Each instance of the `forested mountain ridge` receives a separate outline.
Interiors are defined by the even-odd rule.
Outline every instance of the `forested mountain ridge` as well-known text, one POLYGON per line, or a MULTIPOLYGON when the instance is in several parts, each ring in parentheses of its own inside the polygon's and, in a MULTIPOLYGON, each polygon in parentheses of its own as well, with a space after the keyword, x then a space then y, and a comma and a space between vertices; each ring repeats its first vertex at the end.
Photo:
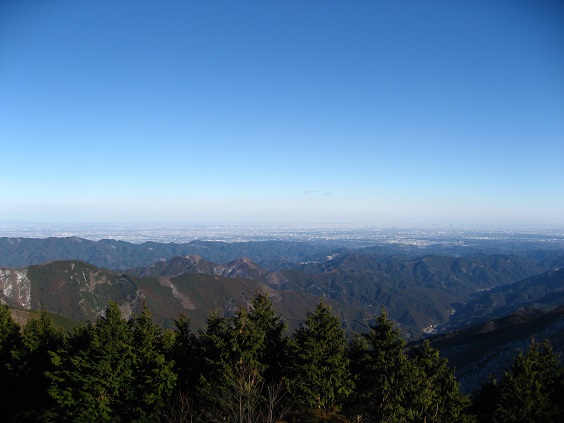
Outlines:
POLYGON ((506 256, 478 257, 471 261, 461 258, 427 256, 417 259, 389 259, 385 261, 372 256, 344 253, 322 263, 301 265, 303 270, 286 270, 270 272, 247 259, 239 259, 221 266, 194 255, 158 261, 147 267, 127 273, 111 271, 78 261, 61 261, 15 269, 0 269, 0 296, 3 302, 15 307, 27 309, 44 309, 79 321, 95 319, 110 300, 117 301, 126 316, 138 310, 143 300, 149 301, 157 322, 168 326, 176 315, 186 312, 199 326, 215 308, 229 315, 239 306, 245 306, 255 291, 270 292, 280 313, 285 316, 293 328, 300 322, 298 317, 320 297, 326 298, 340 314, 344 327, 349 333, 366 331, 368 321, 384 306, 399 324, 403 334, 414 340, 433 327, 447 323, 455 309, 465 303, 495 281, 517 280, 522 273, 538 271, 542 266, 523 258, 506 256))
POLYGON ((144 268, 134 269, 129 269, 126 271, 140 277, 155 276, 178 276, 187 273, 197 273, 224 276, 233 278, 238 277, 250 279, 257 281, 266 282, 274 281, 276 277, 270 277, 275 274, 261 267, 249 259, 244 257, 224 264, 218 264, 204 259, 197 255, 189 255, 187 256, 174 257, 168 260, 164 259, 159 260, 144 268))
MULTIPOLYGON (((446 323, 458 304, 463 304, 480 291, 518 281, 529 276, 538 274, 545 270, 545 265, 523 257, 502 255, 461 257, 425 256, 417 258, 393 257, 384 258, 371 254, 362 254, 343 250, 313 262, 294 264, 294 268, 272 272, 247 259, 240 259, 223 265, 210 262, 194 255, 159 261, 143 269, 132 269, 133 274, 147 276, 172 276, 184 273, 196 273, 244 277, 267 284, 278 290, 302 292, 330 299, 341 305, 365 311, 366 315, 374 315, 382 305, 388 309, 391 316, 401 324, 403 333, 417 338, 425 328, 446 323)), ((353 329, 361 332, 364 319, 361 315, 350 316, 355 321, 353 329)))

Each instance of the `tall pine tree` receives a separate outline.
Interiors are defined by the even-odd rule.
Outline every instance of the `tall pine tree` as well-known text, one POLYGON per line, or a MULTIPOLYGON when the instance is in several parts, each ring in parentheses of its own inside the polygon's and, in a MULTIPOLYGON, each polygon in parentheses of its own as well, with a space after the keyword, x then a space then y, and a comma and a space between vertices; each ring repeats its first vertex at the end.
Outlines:
POLYGON ((160 410, 171 395, 178 377, 174 371, 174 363, 166 357, 162 329, 155 324, 146 303, 144 303, 141 314, 133 319, 133 346, 134 350, 132 390, 133 394, 130 398, 128 421, 155 421, 160 410))
POLYGON ((493 415, 493 422, 564 422, 564 370, 559 364, 559 358, 553 351, 550 343, 546 340, 539 344, 532 340, 525 354, 521 352, 515 359, 509 371, 507 371, 497 387, 498 391, 498 402, 493 415))
POLYGON ((90 324, 77 330, 69 340, 66 347, 53 354, 53 363, 56 369, 50 375, 52 382, 49 392, 56 402, 56 421, 114 421, 127 420, 132 413, 130 408, 133 394, 132 385, 135 381, 134 366, 133 333, 129 324, 121 315, 118 305, 111 301, 103 316, 99 317, 94 325, 90 324))
POLYGON ((257 357, 257 361, 262 364, 263 372, 263 376, 266 384, 276 384, 280 382, 284 374, 287 363, 288 345, 288 338, 285 334, 286 328, 286 324, 279 315, 275 312, 273 304, 268 294, 257 292, 251 303, 250 309, 248 313, 248 318, 254 330, 259 333, 264 337, 261 348, 256 351, 257 357))
POLYGON ((408 404, 412 399, 415 388, 414 374, 412 366, 404 352, 405 342, 401 337, 398 330, 394 328, 393 323, 389 320, 386 312, 382 311, 381 315, 376 320, 376 324, 370 326, 370 332, 359 336, 351 344, 350 355, 353 365, 352 369, 355 376, 356 388, 348 405, 349 413, 355 415, 364 422, 402 422, 412 420, 412 414, 408 404))
POLYGON ((416 380, 415 391, 408 402, 411 409, 411 415, 414 421, 429 423, 467 422, 471 420, 465 409, 470 406, 470 399, 459 391, 459 385, 454 376, 452 369, 448 367, 447 360, 440 357, 438 350, 432 347, 429 341, 425 340, 421 349, 414 351, 413 369, 416 380))
POLYGON ((15 322, 11 315, 9 307, 5 305, 0 305, 0 398, 2 398, 2 414, 11 419, 18 411, 21 405, 20 397, 20 392, 18 388, 19 377, 18 372, 22 347, 22 342, 20 330, 20 326, 15 322))
POLYGON ((291 349, 291 358, 289 387, 293 398, 299 408, 317 408, 328 411, 338 410, 344 400, 351 392, 353 385, 350 374, 344 332, 338 319, 327 305, 320 301, 313 313, 308 313, 305 322, 295 333, 291 349))
POLYGON ((199 350, 197 355, 200 359, 199 364, 199 377, 196 389, 195 399, 198 406, 205 408, 212 408, 218 405, 217 390, 213 387, 217 382, 227 378, 232 370, 235 359, 234 339, 235 335, 233 328, 232 321, 215 313, 210 315, 204 328, 199 331, 199 340, 198 344, 199 350))
POLYGON ((64 345, 64 334, 56 328, 51 317, 45 311, 41 311, 37 317, 28 321, 24 328, 22 337, 23 345, 21 357, 21 368, 19 378, 19 384, 24 395, 34 398, 33 402, 28 401, 18 414, 17 420, 21 422, 26 421, 39 421, 52 406, 52 399, 47 392, 51 381, 45 374, 55 369, 51 360, 51 354, 59 350, 64 345))
POLYGON ((192 331, 190 326, 192 322, 182 313, 175 321, 175 325, 174 342, 170 357, 174 364, 176 373, 178 377, 176 388, 178 396, 192 400, 195 394, 196 387, 198 383, 200 372, 199 339, 192 331))

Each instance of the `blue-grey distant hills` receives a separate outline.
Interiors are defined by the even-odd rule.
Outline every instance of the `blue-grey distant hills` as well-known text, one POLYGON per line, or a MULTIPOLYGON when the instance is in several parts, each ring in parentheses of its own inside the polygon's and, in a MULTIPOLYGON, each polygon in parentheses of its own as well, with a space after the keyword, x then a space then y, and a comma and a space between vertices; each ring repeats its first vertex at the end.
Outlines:
POLYGON ((488 242, 462 246, 454 245, 433 244, 425 246, 415 246, 392 244, 385 244, 361 248, 343 248, 344 243, 335 240, 330 242, 268 241, 230 242, 196 240, 186 243, 176 243, 146 242, 140 244, 109 239, 94 241, 76 237, 59 238, 55 237, 41 239, 35 238, 16 238, 0 237, 0 266, 18 267, 58 260, 79 260, 112 270, 123 270, 148 266, 159 259, 167 260, 177 256, 197 255, 215 263, 224 263, 245 257, 270 270, 293 268, 296 263, 319 263, 336 254, 348 252, 382 258, 394 256, 409 258, 415 258, 427 255, 458 257, 466 257, 472 255, 511 255, 518 252, 520 256, 541 264, 547 269, 554 267, 564 267, 564 248, 550 250, 535 244, 523 244, 516 240, 514 244, 505 242, 499 245, 488 242), (551 262, 559 259, 559 264, 551 262))
POLYGON ((147 242, 140 244, 108 239, 94 241, 76 237, 58 238, 53 237, 44 239, 28 238, 10 238, 2 237, 0 241, 0 266, 17 267, 43 263, 56 260, 80 260, 101 267, 114 270, 123 270, 135 267, 147 266, 153 262, 162 258, 168 259, 177 256, 195 254, 217 262, 224 262, 243 257, 248 257, 256 261, 275 259, 279 261, 298 261, 325 251, 327 247, 315 244, 278 241, 228 243, 224 242, 194 241, 187 243, 169 243, 147 242))

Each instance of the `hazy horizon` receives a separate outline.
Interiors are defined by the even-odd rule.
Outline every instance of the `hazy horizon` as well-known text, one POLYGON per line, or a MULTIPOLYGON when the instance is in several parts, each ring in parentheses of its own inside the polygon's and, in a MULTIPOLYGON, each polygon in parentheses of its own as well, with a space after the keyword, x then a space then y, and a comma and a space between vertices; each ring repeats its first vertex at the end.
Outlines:
POLYGON ((189 242, 193 240, 236 242, 273 240, 298 241, 330 241, 369 245, 384 243, 408 243, 430 240, 437 243, 450 242, 458 243, 470 240, 511 240, 520 239, 529 241, 542 240, 549 246, 564 245, 564 226, 520 225, 394 225, 369 226, 354 224, 330 224, 308 223, 294 224, 266 223, 198 224, 158 222, 68 223, 33 223, 10 222, 0 224, 0 238, 22 238, 77 237, 91 240, 112 239, 139 243, 148 241, 163 242, 189 242))
POLYGON ((172 225, 299 224, 382 226, 421 225, 564 226, 564 3, 556 1, 522 2, 276 2, 168 2, 164 4, 145 1, 51 2, 6 0, 0 4, 0 225, 15 222, 50 225, 67 224, 155 223, 172 225))

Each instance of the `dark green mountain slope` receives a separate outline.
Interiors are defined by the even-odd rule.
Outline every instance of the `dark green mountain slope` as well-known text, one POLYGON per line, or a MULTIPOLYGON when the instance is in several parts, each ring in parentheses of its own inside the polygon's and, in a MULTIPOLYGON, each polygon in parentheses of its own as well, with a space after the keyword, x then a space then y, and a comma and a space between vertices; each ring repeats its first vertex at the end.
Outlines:
POLYGON ((366 271, 379 272, 394 277, 409 277, 422 281, 426 286, 445 287, 451 286, 460 289, 468 289, 468 292, 474 292, 479 289, 488 288, 515 282, 529 276, 538 274, 549 269, 545 265, 526 258, 514 255, 478 255, 463 257, 441 256, 427 255, 415 258, 394 257, 384 258, 375 255, 352 253, 348 253, 335 256, 323 263, 307 264, 300 269, 308 273, 325 273, 337 271, 345 271, 351 273, 368 272, 366 271))
MULTIPOLYGON (((232 314, 239 306, 246 306, 257 291, 270 293, 277 311, 286 318, 291 328, 295 327, 316 304, 319 300, 315 295, 301 292, 277 291, 261 282, 240 278, 229 278, 219 275, 195 274, 185 274, 177 276, 138 277, 104 269, 79 261, 58 261, 18 269, 0 268, 0 300, 12 307, 27 310, 37 310, 41 309, 79 321, 93 320, 103 312, 110 300, 116 301, 125 317, 141 312, 143 300, 148 303, 156 322, 168 327, 181 313, 185 313, 197 327, 202 325, 213 310, 227 315, 232 314)), ((329 301, 336 312, 340 313, 343 321, 352 320, 350 316, 361 314, 353 307, 343 306, 333 301, 329 301)))
MULTIPOLYGON (((29 285, 28 298, 14 305, 21 307, 38 310, 44 309, 50 312, 66 316, 75 320, 93 320, 107 305, 109 299, 113 299, 119 303, 127 316, 133 311, 140 310, 141 300, 139 291, 134 278, 101 268, 79 261, 57 261, 39 265, 35 265, 20 269, 22 276, 19 286, 29 285)), ((11 294, 13 290, 7 290, 5 285, 1 297, 9 304, 15 300, 11 294)), ((3 273, 10 272, 10 269, 4 269, 3 273)))
POLYGON ((511 283, 545 270, 541 264, 522 257, 498 255, 492 256, 475 256, 466 258, 431 256, 410 259, 401 257, 384 258, 371 254, 359 254, 341 250, 330 255, 305 264, 296 264, 296 269, 270 272, 248 259, 241 259, 225 264, 215 264, 196 256, 179 257, 156 262, 144 269, 136 269, 133 274, 147 276, 176 276, 183 273, 196 273, 248 278, 267 284, 278 290, 301 292, 330 299, 356 312, 348 319, 352 330, 366 330, 365 321, 378 313, 383 305, 394 319, 400 323, 403 333, 414 338, 421 336, 423 329, 446 323, 454 311, 453 304, 463 304, 479 291, 504 284, 511 283))

